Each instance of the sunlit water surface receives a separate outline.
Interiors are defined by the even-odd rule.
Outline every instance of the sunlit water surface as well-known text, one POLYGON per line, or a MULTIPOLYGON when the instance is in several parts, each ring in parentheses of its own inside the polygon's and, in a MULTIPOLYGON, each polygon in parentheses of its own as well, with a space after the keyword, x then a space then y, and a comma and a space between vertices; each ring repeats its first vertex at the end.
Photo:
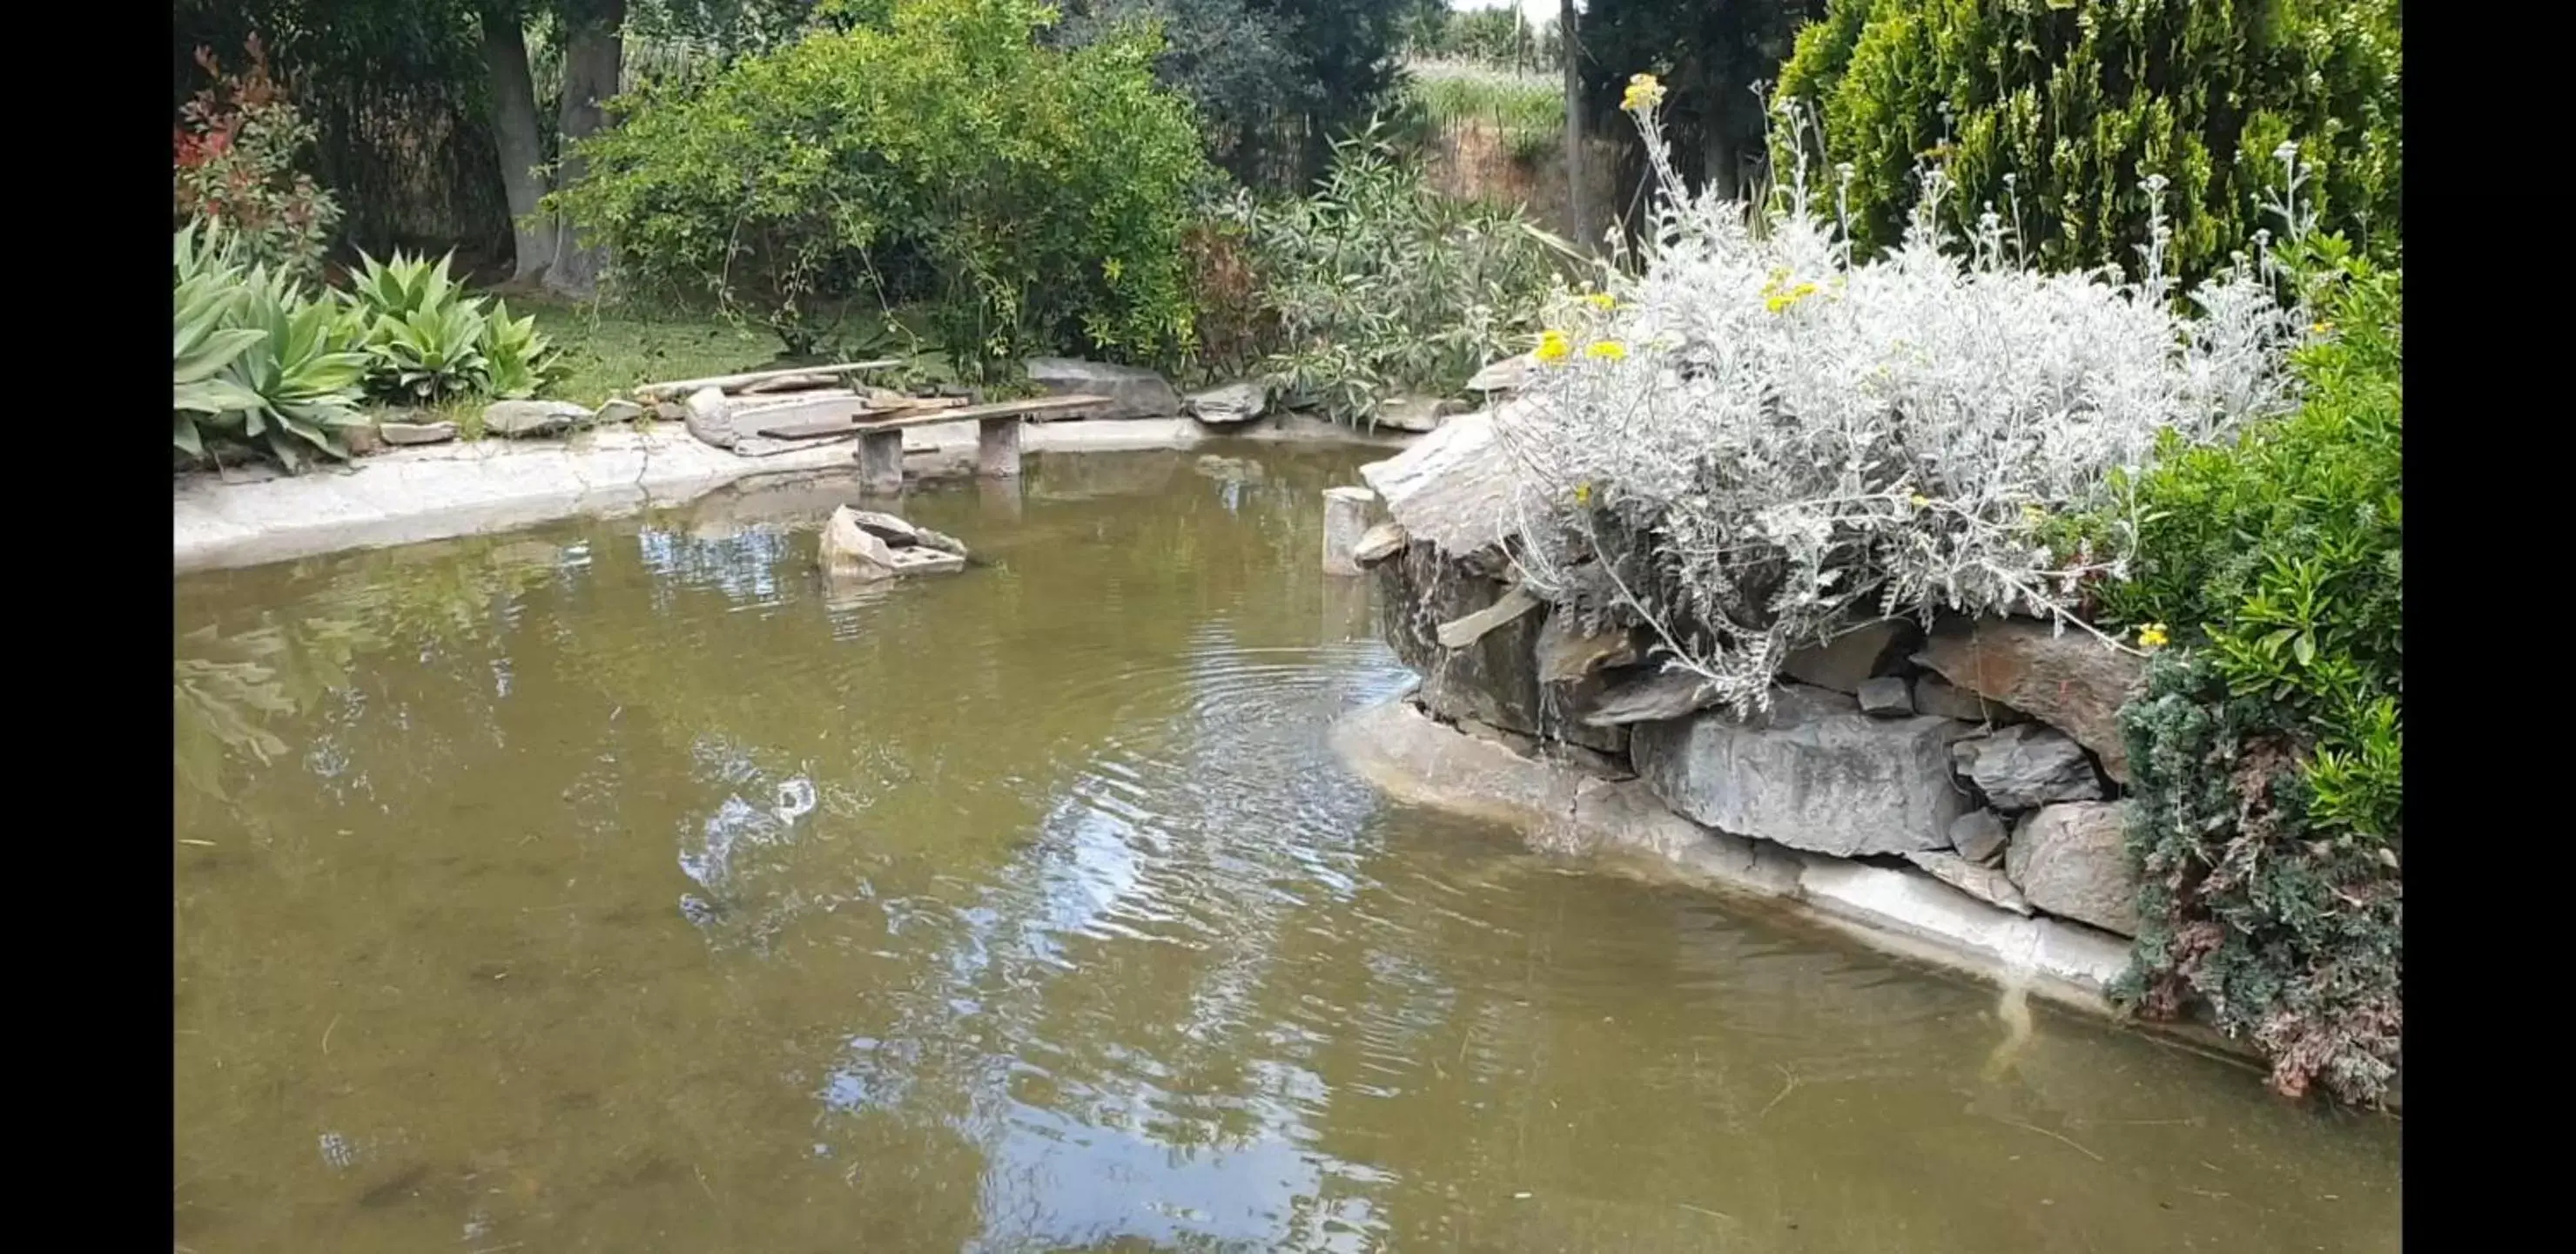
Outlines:
POLYGON ((1528 855, 1513 834, 1392 806, 1339 768, 1323 743, 1331 719, 1409 682, 1373 634, 1364 587, 1321 575, 1319 497, 1359 456, 1264 454, 1258 482, 1179 453, 1038 460, 1024 492, 963 486, 914 492, 907 512, 970 543, 987 565, 859 594, 824 586, 813 555, 836 484, 732 492, 665 515, 179 579, 176 590, 175 1193, 176 1240, 190 1251, 1874 1251, 2378 1251, 2398 1248, 2398 1134, 2388 1120, 2277 1103, 2244 1071, 2042 1009, 2032 1040, 1997 1070, 1995 994, 1725 907, 1700 894, 1528 855))

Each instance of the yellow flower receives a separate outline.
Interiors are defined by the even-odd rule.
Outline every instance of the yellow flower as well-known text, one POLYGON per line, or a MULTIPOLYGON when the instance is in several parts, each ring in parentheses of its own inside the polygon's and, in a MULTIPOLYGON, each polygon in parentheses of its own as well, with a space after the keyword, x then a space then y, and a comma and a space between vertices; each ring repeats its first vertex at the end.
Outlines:
POLYGON ((2160 623, 2151 623, 2142 627, 2137 635, 2141 648, 2151 650, 2163 647, 2170 641, 2164 625, 2160 623))
POLYGON ((1616 361, 1624 359, 1627 354, 1623 344, 1615 340, 1600 340, 1587 345, 1586 355, 1593 358, 1616 361))
POLYGON ((1624 111, 1635 112, 1649 110, 1661 105, 1666 91, 1653 74, 1639 73, 1632 77, 1623 95, 1621 107, 1624 111))
MULTIPOLYGON (((1768 310, 1776 315, 1804 299, 1815 294, 1819 289, 1813 282, 1802 282, 1784 292, 1768 295, 1765 303, 1768 310)), ((1766 287, 1766 292, 1773 290, 1766 287)))
POLYGON ((1588 480, 1577 485, 1574 491, 1574 500, 1578 506, 1588 506, 1592 493, 1592 485, 1588 480))
POLYGON ((1562 360, 1570 353, 1570 344, 1562 332, 1552 329, 1544 331, 1534 354, 1537 359, 1544 363, 1554 363, 1562 360))
POLYGON ((1911 507, 1918 510, 1928 507, 1930 501, 1928 497, 1919 493, 1911 496, 1908 501, 1911 507))
POLYGON ((1615 308, 1616 304, 1615 298, 1607 293, 1593 293, 1586 296, 1585 300, 1595 309, 1606 312, 1615 308))

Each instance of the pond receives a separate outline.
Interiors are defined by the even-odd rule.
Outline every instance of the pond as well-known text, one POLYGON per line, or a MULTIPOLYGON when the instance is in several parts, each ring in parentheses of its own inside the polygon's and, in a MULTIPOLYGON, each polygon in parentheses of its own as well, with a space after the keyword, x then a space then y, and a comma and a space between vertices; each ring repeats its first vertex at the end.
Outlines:
POLYGON ((975 547, 976 568, 851 594, 825 588, 814 563, 819 523, 844 490, 829 481, 735 491, 665 514, 186 578, 176 581, 175 1236, 190 1251, 1589 1251, 2396 1250, 2400 1241, 2398 1128, 2390 1119, 2272 1100, 2249 1071, 2041 1007, 2019 1040, 1995 993, 1694 892, 1528 853, 1516 834, 1391 805, 1338 767, 1324 740, 1331 720, 1410 682, 1374 634, 1365 586, 1320 573, 1320 488, 1349 480, 1363 453, 1316 449, 1213 464, 1179 453, 1036 459, 1024 488, 917 488, 906 513, 975 547))

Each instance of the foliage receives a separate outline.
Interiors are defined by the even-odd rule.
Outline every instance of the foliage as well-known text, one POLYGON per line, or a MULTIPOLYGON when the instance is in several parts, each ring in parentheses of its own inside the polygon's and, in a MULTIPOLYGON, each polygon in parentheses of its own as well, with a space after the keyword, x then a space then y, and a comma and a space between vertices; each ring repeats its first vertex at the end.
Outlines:
POLYGON ((486 368, 490 395, 506 399, 525 399, 555 389, 570 376, 563 352, 538 328, 534 314, 513 319, 505 301, 497 303, 486 320, 480 350, 486 368))
POLYGON ((224 445, 246 446, 274 459, 290 471, 300 469, 309 457, 347 458, 343 429, 362 421, 355 408, 366 358, 355 351, 335 302, 309 297, 299 283, 260 264, 244 268, 234 256, 235 240, 211 223, 191 223, 174 234, 174 448, 191 459, 203 458, 224 445))
POLYGON ((1175 361, 1193 342, 1180 243, 1192 190, 1205 173, 1186 103, 1153 83, 1151 32, 1132 30, 1070 52, 1035 43, 1052 12, 1030 0, 897 0, 886 23, 821 28, 773 54, 745 57, 700 81, 644 91, 622 102, 625 123, 582 144, 590 174, 547 201, 615 253, 613 280, 630 293, 710 299, 773 330, 797 353, 822 341, 836 309, 853 301, 884 307, 927 299, 941 346, 981 375, 1036 350, 1079 349, 1140 361, 1175 361))
POLYGON ((1264 363, 1272 390, 1319 400, 1337 419, 1365 421, 1383 395, 1397 388, 1442 396, 1459 390, 1476 370, 1534 331, 1543 299, 1558 278, 1549 240, 1516 211, 1442 196, 1428 186, 1419 167, 1399 159, 1376 128, 1337 144, 1334 163, 1323 185, 1310 197, 1265 205, 1240 197, 1229 213, 1247 225, 1284 346, 1264 363))
POLYGON ((1917 157, 1934 153, 1968 205, 1996 205, 2017 222, 2035 257, 2050 269, 2129 263, 2158 212, 2172 225, 2170 264, 2187 279, 2212 272, 2255 242, 2270 181, 2269 154, 2289 139, 2321 167, 2324 227, 2361 241, 2372 256, 2394 258, 2402 235, 2401 22, 2397 0, 1833 0, 1824 19, 1805 30, 1781 75, 1778 96, 1820 108, 1826 159, 1852 166, 1855 232, 1865 245, 1892 244, 1903 231, 1917 157), (2141 180, 2152 173, 2167 180, 2159 195, 2140 195, 2141 180))
POLYGON ((245 259, 301 281, 318 278, 325 249, 341 211, 332 197, 295 168, 296 157, 313 143, 315 128, 301 117, 270 73, 265 52, 255 35, 247 41, 248 69, 225 74, 210 48, 197 48, 195 62, 212 81, 181 108, 181 122, 174 132, 174 221, 183 224, 201 219, 228 229, 245 259))
POLYGON ((1278 343, 1279 321, 1255 263, 1250 233, 1243 219, 1210 213, 1190 225, 1183 239, 1198 341, 1195 364, 1203 372, 1224 378, 1235 378, 1252 369, 1278 343))
POLYGON ((2039 534, 2047 515, 2104 500, 2114 471, 2144 464, 2166 430, 2203 443, 2286 406, 2277 350, 2293 324, 2258 275, 2233 271, 2186 294, 2203 316, 2186 320, 2153 247, 2141 283, 2116 287, 2093 275, 2048 275, 2016 265, 2009 228, 1990 213, 1963 242, 1941 229, 1939 208, 1952 189, 1933 169, 1905 240, 1885 259, 1857 259, 1848 235, 1818 214, 1800 162, 1758 231, 1739 205, 1707 193, 1684 199, 1656 113, 1664 89, 1646 79, 1628 93, 1658 179, 1644 272, 1590 298, 1565 300, 1535 354, 1540 366, 1528 403, 1500 411, 1496 433, 1520 466, 1521 563, 1534 587, 1594 618, 1645 622, 1669 665, 1697 674, 1730 706, 1758 709, 1789 650, 1830 638, 1864 616, 2021 613, 2067 620, 2086 573, 2119 562, 2118 552, 2061 564, 2039 534))
POLYGON ((1581 18, 1584 96, 1594 117, 1610 117, 1617 108, 1629 74, 1649 71, 1670 84, 1675 98, 1659 118, 1674 140, 1676 169, 1695 182, 1718 174, 1722 190, 1742 194, 1744 167, 1761 154, 1768 114, 1755 88, 1776 75, 1803 23, 1823 12, 1823 0, 1592 0, 1581 18))
POLYGON ((1531 161, 1561 148, 1565 129, 1563 83, 1555 77, 1463 62, 1415 61, 1404 91, 1406 110, 1430 128, 1444 129, 1470 127, 1491 129, 1514 160, 1531 161))
POLYGON ((484 299, 470 295, 451 275, 452 255, 433 260, 397 252, 387 262, 363 255, 341 299, 369 362, 365 385, 372 395, 399 402, 435 404, 468 395, 530 397, 564 377, 560 350, 527 319, 510 320, 505 306, 487 314, 484 299))
POLYGON ((2136 530, 2132 579, 2104 587, 2100 600, 2112 621, 2172 632, 2177 654, 2158 663, 2148 695, 2124 713, 2138 803, 2130 843, 2144 866, 2142 978, 2129 992, 2153 1014, 2174 1014, 2195 994, 2209 1003, 2222 1029, 2251 1036, 2273 1060, 2275 1086, 2294 1095, 2318 1080, 2349 1100, 2375 1099, 2394 1070, 2402 1021, 2402 281, 2325 240, 2309 259, 2334 279, 2320 298, 2326 321, 2293 361, 2307 394, 2296 415, 2248 430, 2227 446, 2169 449, 2107 521, 2136 530))
POLYGON ((1553 69, 1561 65, 1562 46, 1552 25, 1537 29, 1525 21, 1517 5, 1464 11, 1445 7, 1431 10, 1406 37, 1408 51, 1420 58, 1529 69, 1553 69))

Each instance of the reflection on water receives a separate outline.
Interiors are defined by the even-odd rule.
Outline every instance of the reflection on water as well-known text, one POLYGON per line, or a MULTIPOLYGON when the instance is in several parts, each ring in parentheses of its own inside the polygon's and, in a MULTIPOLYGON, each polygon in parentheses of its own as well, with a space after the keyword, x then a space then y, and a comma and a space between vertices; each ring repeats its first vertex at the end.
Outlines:
POLYGON ((1024 500, 970 487, 915 495, 913 515, 972 544, 991 564, 846 603, 826 596, 812 553, 836 484, 772 485, 657 517, 179 580, 176 640, 175 1225, 191 1250, 2225 1250, 2397 1248, 2397 1137, 2386 1121, 2274 1103, 2246 1073, 2041 1010, 2008 1069, 1984 1067, 2006 1030, 1993 996, 1668 887, 1601 875, 1525 853, 1510 834, 1392 807, 1336 767, 1322 743, 1330 719, 1407 682, 1368 631, 1364 588, 1319 574, 1319 491, 1359 460, 1343 453, 1266 458, 1260 474, 1211 474, 1179 455, 1039 460, 1024 500))

